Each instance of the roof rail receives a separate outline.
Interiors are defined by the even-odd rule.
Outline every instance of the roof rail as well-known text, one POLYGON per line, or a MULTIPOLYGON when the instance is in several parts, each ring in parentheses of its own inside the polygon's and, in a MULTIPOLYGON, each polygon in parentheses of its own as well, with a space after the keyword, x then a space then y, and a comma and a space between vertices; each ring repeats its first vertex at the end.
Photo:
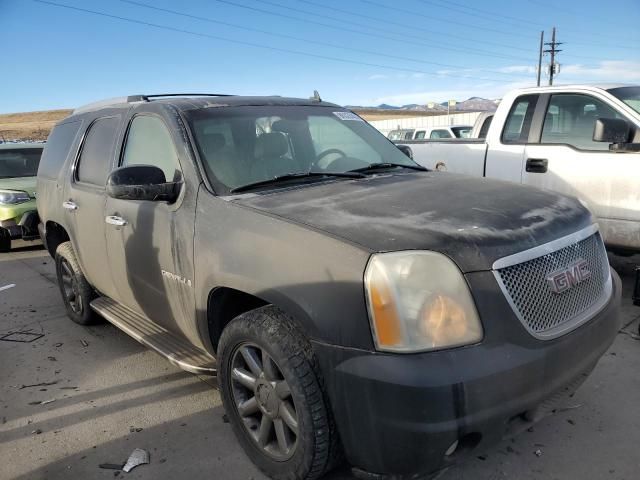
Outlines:
POLYGON ((218 94, 196 93, 170 93, 168 94, 154 94, 146 95, 142 94, 111 98, 90 103, 79 107, 74 110, 72 114, 84 113, 101 108, 122 104, 145 102, 151 101, 152 99, 168 97, 191 97, 206 96, 219 97, 234 96, 229 94, 218 94))

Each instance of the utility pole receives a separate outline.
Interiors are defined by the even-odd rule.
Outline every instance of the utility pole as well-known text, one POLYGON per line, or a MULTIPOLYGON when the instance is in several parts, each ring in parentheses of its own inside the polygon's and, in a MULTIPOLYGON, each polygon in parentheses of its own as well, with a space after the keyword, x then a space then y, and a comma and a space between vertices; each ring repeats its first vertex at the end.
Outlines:
POLYGON ((553 27, 552 32, 552 41, 544 44, 551 47, 550 49, 544 50, 544 53, 550 53, 549 86, 553 85, 554 74, 557 73, 556 70, 555 55, 563 50, 555 48, 563 43, 561 42, 556 42, 556 29, 557 28, 553 27))
POLYGON ((542 59, 543 55, 544 35, 544 31, 541 31, 540 39, 539 52, 539 57, 537 75, 537 84, 538 88, 540 86, 541 74, 542 59))

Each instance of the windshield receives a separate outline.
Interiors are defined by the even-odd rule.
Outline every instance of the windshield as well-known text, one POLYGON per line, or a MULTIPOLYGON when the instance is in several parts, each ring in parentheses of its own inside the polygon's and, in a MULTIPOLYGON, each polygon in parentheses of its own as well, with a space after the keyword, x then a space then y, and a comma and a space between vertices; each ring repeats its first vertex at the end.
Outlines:
POLYGON ((42 152, 42 148, 33 148, 23 149, 18 148, 14 149, 0 149, 0 178, 36 177, 40 159, 42 152))
MULTIPOLYGON (((374 128, 353 113, 334 107, 278 106, 244 106, 240 107, 210 108, 199 109, 186 112, 207 175, 216 189, 226 192, 253 183, 267 180, 286 175, 312 172, 323 173, 343 173, 378 163, 392 163, 413 167, 417 165, 374 128)), ((308 177, 299 177, 299 181, 309 181, 308 177)))
POLYGON ((453 132, 456 138, 467 138, 470 136, 472 128, 471 126, 462 126, 458 127, 450 127, 453 132))
POLYGON ((630 86, 628 87, 621 87, 607 90, 607 91, 626 104, 640 114, 640 86, 630 86))

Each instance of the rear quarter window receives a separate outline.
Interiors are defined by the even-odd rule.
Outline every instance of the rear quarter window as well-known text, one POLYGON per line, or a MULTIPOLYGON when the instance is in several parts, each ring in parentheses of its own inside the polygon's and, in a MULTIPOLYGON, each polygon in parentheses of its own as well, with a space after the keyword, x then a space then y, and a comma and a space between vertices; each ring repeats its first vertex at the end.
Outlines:
POLYGON ((80 157, 78 161, 76 173, 78 181, 95 185, 104 188, 107 177, 112 168, 112 162, 115 146, 115 141, 120 121, 119 115, 113 117, 103 117, 96 120, 90 125, 86 134, 80 157))
POLYGON ((38 172, 38 176, 54 179, 58 177, 58 175, 68 156, 70 150, 78 133, 81 123, 80 119, 76 121, 69 122, 55 126, 48 138, 40 162, 38 172))

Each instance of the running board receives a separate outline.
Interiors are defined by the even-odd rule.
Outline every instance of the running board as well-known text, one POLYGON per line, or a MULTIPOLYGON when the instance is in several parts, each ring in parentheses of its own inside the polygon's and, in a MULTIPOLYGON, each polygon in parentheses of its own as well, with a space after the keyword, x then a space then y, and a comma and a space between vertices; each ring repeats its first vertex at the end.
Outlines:
POLYGON ((184 370, 192 373, 206 375, 216 375, 216 360, 207 352, 193 345, 187 341, 132 310, 107 297, 100 297, 89 303, 92 309, 111 323, 144 345, 154 350, 175 365, 184 370))

